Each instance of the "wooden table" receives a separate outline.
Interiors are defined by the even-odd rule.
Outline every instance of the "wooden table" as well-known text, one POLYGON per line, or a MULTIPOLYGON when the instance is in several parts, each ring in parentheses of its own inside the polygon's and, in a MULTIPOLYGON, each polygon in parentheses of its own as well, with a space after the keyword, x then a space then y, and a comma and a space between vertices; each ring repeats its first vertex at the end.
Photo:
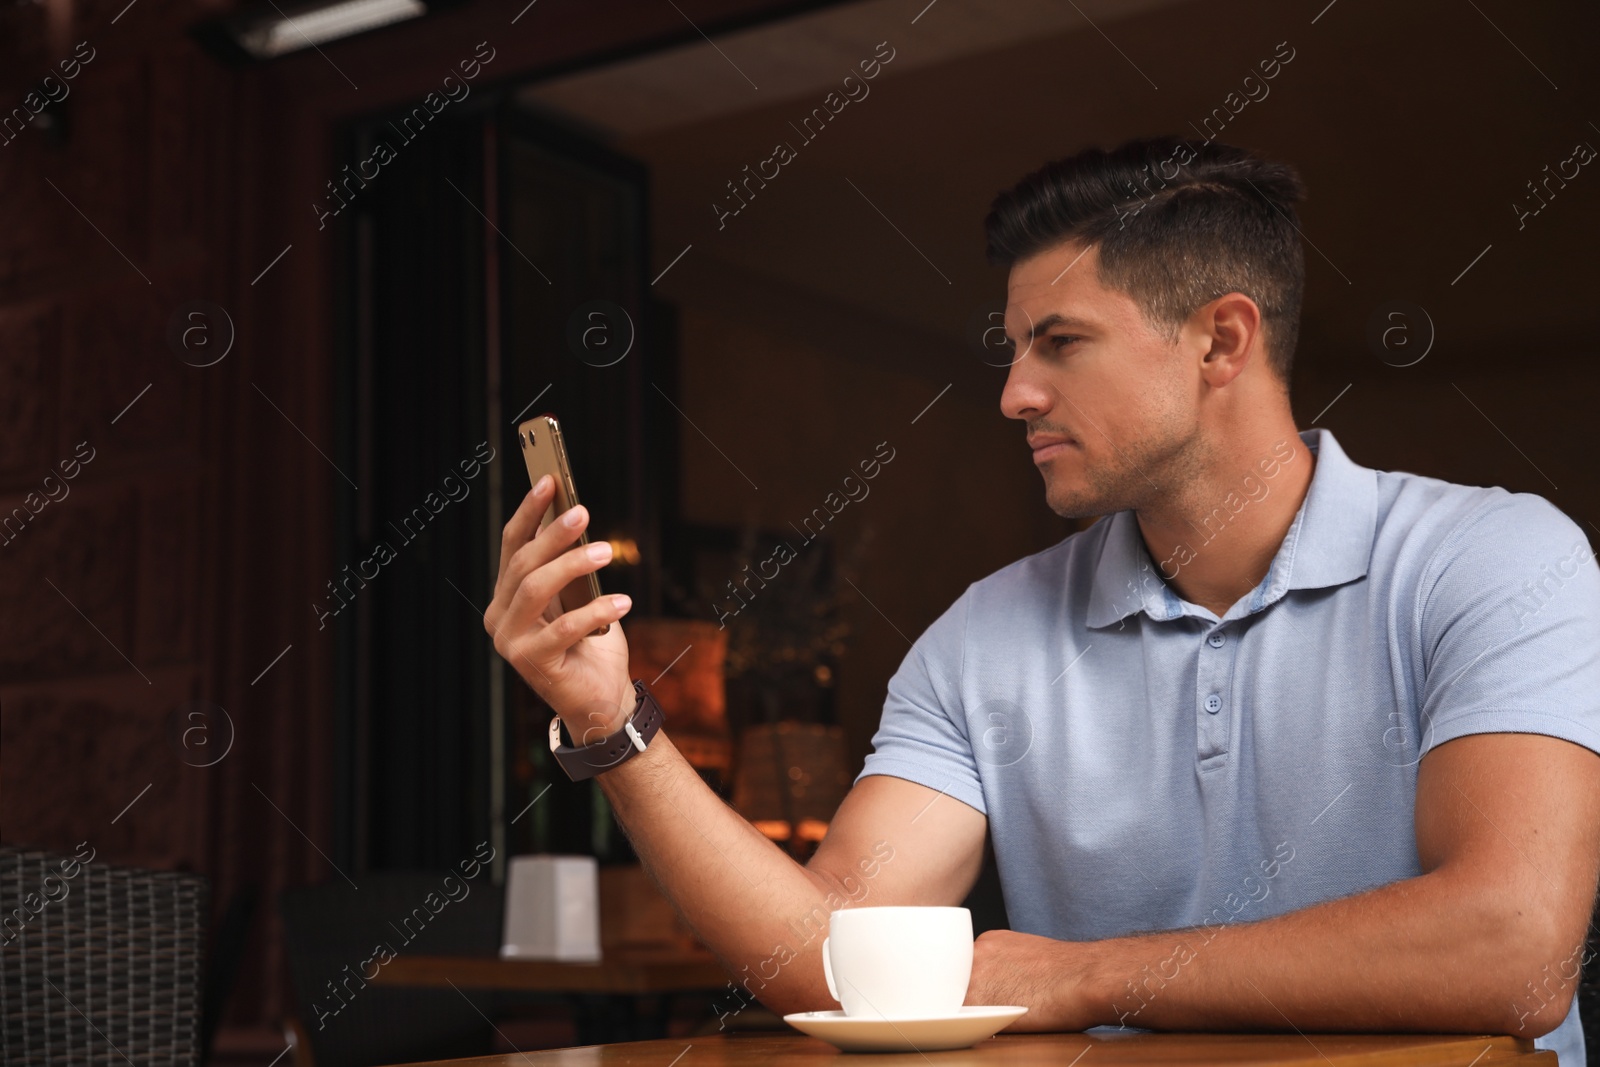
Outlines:
POLYGON ((373 983, 381 986, 491 991, 526 995, 531 998, 558 997, 570 1006, 579 1044, 658 1038, 667 1033, 675 996, 682 994, 726 989, 731 978, 708 952, 669 948, 647 949, 606 949, 599 964, 501 958, 490 956, 444 956, 400 955, 381 967, 373 983), (647 1010, 640 998, 654 998, 654 1010, 647 1010))
POLYGON ((965 1050, 927 1053, 871 1053, 841 1061, 842 1054, 823 1041, 795 1034, 753 1034, 657 1040, 437 1062, 422 1067, 533 1067, 670 1066, 682 1055, 682 1067, 822 1067, 828 1063, 857 1062, 866 1067, 988 1067, 994 1065, 1074 1064, 1082 1056, 1083 1067, 1140 1067, 1162 1065, 1220 1065, 1332 1067, 1486 1067, 1511 1063, 1556 1067, 1555 1052, 1533 1052, 1532 1040, 1504 1037, 1344 1034, 1323 1035, 1126 1033, 1111 1031, 1100 1033, 1002 1035, 965 1050))

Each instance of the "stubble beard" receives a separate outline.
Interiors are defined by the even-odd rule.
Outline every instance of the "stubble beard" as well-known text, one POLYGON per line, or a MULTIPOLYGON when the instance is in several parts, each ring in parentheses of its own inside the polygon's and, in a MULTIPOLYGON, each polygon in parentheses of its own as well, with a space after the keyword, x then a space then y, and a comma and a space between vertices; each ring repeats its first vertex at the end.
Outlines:
POLYGON ((1102 441, 1106 454, 1089 454, 1079 445, 1077 455, 1048 461, 1039 468, 1046 482, 1046 504, 1061 518, 1076 519, 1109 515, 1119 511, 1147 507, 1153 501, 1167 499, 1201 465, 1195 434, 1170 431, 1152 435, 1134 444, 1113 446, 1102 441), (1064 484, 1073 465, 1078 469, 1071 474, 1071 485, 1064 484), (1080 486, 1080 473, 1087 486, 1080 486))

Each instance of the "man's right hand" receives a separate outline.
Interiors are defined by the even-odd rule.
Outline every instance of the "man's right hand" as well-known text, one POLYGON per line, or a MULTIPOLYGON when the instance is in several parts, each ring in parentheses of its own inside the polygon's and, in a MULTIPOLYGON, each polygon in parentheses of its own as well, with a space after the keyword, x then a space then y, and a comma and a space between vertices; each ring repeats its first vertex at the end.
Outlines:
POLYGON ((549 507, 554 493, 553 479, 546 474, 527 496, 504 527, 498 577, 492 601, 484 615, 485 630, 492 635, 496 650, 563 720, 574 744, 597 743, 622 728, 634 710, 636 699, 629 674, 627 644, 618 621, 632 604, 626 595, 605 595, 579 609, 563 613, 557 600, 560 590, 575 578, 603 567, 611 558, 609 545, 601 540, 584 547, 575 545, 590 517, 581 504, 543 526, 540 518, 549 507), (586 636, 605 623, 613 624, 606 634, 586 636))

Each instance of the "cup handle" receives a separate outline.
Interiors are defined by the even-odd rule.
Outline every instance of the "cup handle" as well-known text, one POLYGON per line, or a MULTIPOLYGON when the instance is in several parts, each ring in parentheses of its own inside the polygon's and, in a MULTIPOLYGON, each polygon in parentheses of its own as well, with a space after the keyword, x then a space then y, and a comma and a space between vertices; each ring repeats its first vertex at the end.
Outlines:
POLYGON ((829 938, 825 937, 821 950, 822 961, 825 979, 830 993, 834 1000, 842 1004, 836 988, 834 977, 831 967, 829 953, 829 938))

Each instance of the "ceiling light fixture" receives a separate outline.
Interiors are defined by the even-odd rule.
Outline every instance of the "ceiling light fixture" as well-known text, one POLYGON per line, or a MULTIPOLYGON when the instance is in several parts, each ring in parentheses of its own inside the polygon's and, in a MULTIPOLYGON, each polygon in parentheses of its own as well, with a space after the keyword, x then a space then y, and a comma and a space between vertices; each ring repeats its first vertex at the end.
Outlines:
POLYGON ((287 15, 274 5, 274 13, 230 28, 237 45, 257 59, 268 59, 423 15, 428 10, 422 0, 342 0, 334 3, 299 9, 287 15))

